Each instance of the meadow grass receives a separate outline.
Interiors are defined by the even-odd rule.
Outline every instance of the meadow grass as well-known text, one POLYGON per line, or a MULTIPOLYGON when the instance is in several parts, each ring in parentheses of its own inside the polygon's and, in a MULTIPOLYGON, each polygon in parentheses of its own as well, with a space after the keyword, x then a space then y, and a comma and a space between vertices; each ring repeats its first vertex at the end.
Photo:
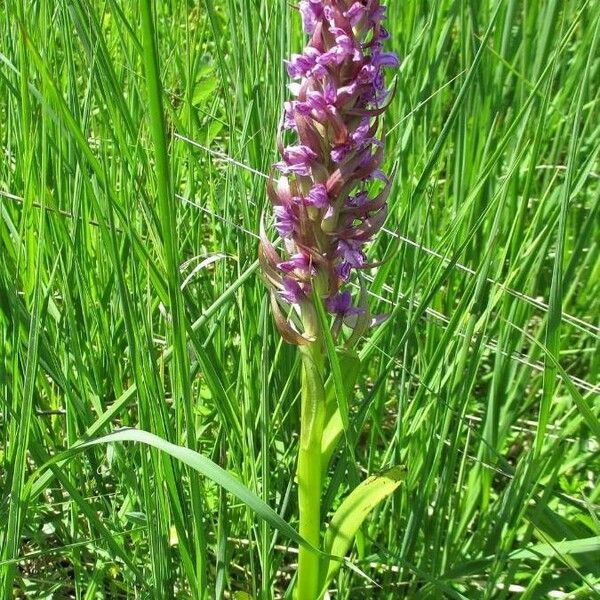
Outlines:
MULTIPOLYGON (((0 6, 0 551, 0 598, 231 598, 236 591, 265 599, 282 597, 294 572, 298 545, 230 494, 166 454, 135 444, 96 445, 37 471, 64 449, 124 426, 138 427, 197 451, 229 471, 296 529, 297 512, 294 476, 299 418, 297 353, 277 335, 256 261, 258 222, 267 208, 265 178, 276 155, 275 139, 288 80, 282 60, 303 46, 298 16, 286 0, 176 0, 128 2, 117 0, 6 0, 0 6)), ((387 122, 387 169, 395 174, 388 222, 370 252, 386 262, 369 274, 371 309, 391 315, 360 347, 367 366, 350 399, 353 453, 342 443, 329 475, 323 506, 330 512, 355 483, 392 465, 405 465, 406 481, 369 519, 331 590, 332 598, 591 598, 600 596, 600 217, 600 2, 596 0, 407 0, 389 3, 390 47, 403 57, 387 122)))

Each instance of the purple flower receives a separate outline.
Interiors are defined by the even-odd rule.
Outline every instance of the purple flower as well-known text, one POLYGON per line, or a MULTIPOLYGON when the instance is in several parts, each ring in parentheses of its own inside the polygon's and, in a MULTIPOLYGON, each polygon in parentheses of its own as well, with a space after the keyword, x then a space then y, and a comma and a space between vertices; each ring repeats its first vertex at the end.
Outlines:
POLYGON ((335 15, 334 10, 331 6, 327 5, 326 7, 325 5, 323 10, 324 18, 327 20, 331 27, 335 26, 335 15))
POLYGON ((303 102, 298 101, 296 105, 296 109, 298 113, 305 116, 309 116, 315 107, 315 103, 309 101, 303 102))
POLYGON ((385 79, 381 70, 375 78, 373 84, 375 89, 379 94, 383 93, 387 95, 387 91, 385 89, 385 79))
POLYGON ((320 121, 325 120, 328 114, 332 114, 336 112, 335 104, 337 97, 336 88, 332 82, 328 81, 325 85, 323 90, 310 90, 307 95, 307 100, 304 102, 297 102, 296 108, 302 115, 309 115, 314 112, 315 118, 320 121))
POLYGON ((368 16, 370 26, 377 26, 385 19, 386 15, 387 7, 383 6, 377 6, 378 2, 373 2, 373 7, 370 12, 368 16))
POLYGON ((305 176, 310 175, 310 167, 317 157, 316 153, 306 146, 302 145, 290 146, 285 149, 283 153, 284 162, 276 163, 275 167, 283 173, 287 175, 294 173, 298 175, 305 176))
POLYGON ((297 220, 290 206, 277 206, 273 208, 276 218, 275 227, 282 238, 290 238, 294 232, 297 226, 297 220))
POLYGON ((324 208, 329 206, 329 198, 326 186, 320 183, 314 185, 310 191, 307 199, 309 204, 317 208, 324 208))
POLYGON ((397 55, 395 53, 391 53, 377 53, 373 55, 371 60, 371 64, 377 68, 381 67, 385 67, 396 68, 400 66, 400 62, 397 55))
POLYGON ((280 296, 287 302, 291 304, 297 304, 304 298, 304 294, 300 286, 297 281, 290 277, 284 277, 282 281, 284 288, 280 293, 280 296))
POLYGON ((369 139, 369 133, 371 129, 370 118, 364 118, 360 123, 351 136, 353 141, 357 144, 361 144, 369 139))
POLYGON ((284 150, 284 159, 288 162, 293 164, 297 164, 300 162, 306 162, 307 164, 313 161, 317 156, 315 152, 307 146, 303 145, 298 145, 296 146, 290 146, 284 150))
POLYGON ((294 101, 290 101, 284 103, 284 123, 283 125, 285 129, 296 129, 296 124, 294 114, 297 109, 298 102, 294 101))
POLYGON ((357 82, 360 84, 371 84, 375 79, 378 73, 376 65, 370 64, 365 64, 361 69, 357 77, 357 82))
POLYGON ((359 22, 366 14, 366 7, 362 3, 357 1, 343 14, 350 22, 354 28, 359 22))
POLYGON ((349 291, 344 291, 326 300, 326 307, 329 312, 342 317, 362 314, 365 312, 365 308, 353 307, 352 304, 352 297, 349 291))
POLYGON ((379 31, 376 37, 377 41, 384 41, 390 39, 390 34, 387 29, 386 30, 383 26, 379 26, 379 31))
POLYGON ((341 262, 336 268, 336 272, 339 277, 343 282, 349 282, 352 266, 347 262, 341 262))
POLYGON ((309 46, 303 54, 296 54, 292 55, 291 60, 286 62, 288 73, 291 78, 299 78, 304 77, 311 73, 311 72, 317 64, 317 60, 320 56, 320 52, 315 48, 309 46))
POLYGON ((278 266, 282 271, 286 273, 290 273, 294 271, 298 271, 302 272, 306 274, 310 274, 312 270, 312 266, 310 258, 303 254, 299 253, 294 255, 287 261, 280 262, 278 266))
POLYGON ((342 258, 344 262, 348 263, 351 267, 358 268, 362 267, 365 261, 365 255, 361 248, 361 244, 353 240, 339 240, 337 247, 337 252, 342 258))
POLYGON ((331 155, 332 160, 336 163, 342 163, 352 150, 352 146, 349 144, 342 144, 337 146, 332 149, 331 155))
POLYGON ((356 94, 359 88, 360 84, 356 79, 349 84, 345 86, 340 87, 337 91, 337 98, 339 102, 344 103, 351 98, 356 94))
POLYGON ((323 0, 302 0, 299 4, 299 9, 302 17, 303 27, 304 31, 308 34, 313 34, 318 20, 323 15, 323 0))
POLYGON ((354 62, 360 62, 363 58, 363 54, 361 48, 356 42, 344 29, 337 27, 330 28, 330 33, 335 36, 336 44, 338 49, 344 56, 346 58, 352 57, 354 62))
POLYGON ((336 36, 336 45, 317 59, 317 62, 322 65, 340 65, 347 59, 352 58, 353 62, 358 62, 362 60, 362 53, 361 49, 355 46, 351 38, 344 34, 336 36))
POLYGON ((317 60, 318 64, 324 67, 332 65, 340 65, 349 55, 347 51, 343 48, 339 46, 335 46, 328 51, 320 56, 317 60))

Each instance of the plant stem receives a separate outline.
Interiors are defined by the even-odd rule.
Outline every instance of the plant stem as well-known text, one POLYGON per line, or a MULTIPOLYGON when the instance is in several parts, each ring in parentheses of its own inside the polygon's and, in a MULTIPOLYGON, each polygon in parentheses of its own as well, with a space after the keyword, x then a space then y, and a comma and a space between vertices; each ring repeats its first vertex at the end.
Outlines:
MULTIPOLYGON (((316 548, 320 547, 322 478, 321 472, 322 452, 321 448, 325 414, 324 363, 324 355, 319 343, 301 347, 302 365, 301 423, 300 444, 297 472, 300 522, 300 534, 316 548)), ((304 547, 300 547, 297 580, 297 592, 296 596, 298 600, 315 600, 319 591, 319 567, 320 559, 317 554, 304 547)))

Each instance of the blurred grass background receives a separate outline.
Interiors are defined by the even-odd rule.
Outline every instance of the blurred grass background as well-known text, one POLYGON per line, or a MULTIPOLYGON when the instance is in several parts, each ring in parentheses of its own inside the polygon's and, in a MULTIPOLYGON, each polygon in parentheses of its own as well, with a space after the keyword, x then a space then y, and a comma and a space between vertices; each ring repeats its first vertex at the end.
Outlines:
MULTIPOLYGON (((294 349, 281 343, 271 319, 264 288, 256 272, 256 235, 265 200, 265 175, 276 158, 275 137, 288 82, 282 60, 303 45, 297 12, 284 0, 171 0, 131 3, 120 0, 6 0, 0 6, 0 598, 229 598, 241 590, 263 599, 282 597, 294 570, 295 550, 242 504, 165 456, 134 445, 91 448, 29 482, 36 468, 77 441, 125 426, 138 426, 201 452, 232 472, 292 524, 296 526, 294 471, 298 421, 298 360, 294 349)), ((407 0, 389 3, 390 48, 402 56, 395 97, 387 114, 387 171, 395 173, 388 223, 369 252, 387 262, 371 274, 371 308, 392 316, 362 348, 367 366, 355 394, 352 417, 363 431, 355 450, 362 477, 394 464, 407 465, 408 482, 369 520, 356 545, 352 560, 373 582, 346 568, 336 579, 331 598, 594 598, 600 594, 600 401, 600 159, 600 3, 596 0, 407 0)), ((331 509, 349 489, 343 448, 334 465, 325 501, 331 509)))

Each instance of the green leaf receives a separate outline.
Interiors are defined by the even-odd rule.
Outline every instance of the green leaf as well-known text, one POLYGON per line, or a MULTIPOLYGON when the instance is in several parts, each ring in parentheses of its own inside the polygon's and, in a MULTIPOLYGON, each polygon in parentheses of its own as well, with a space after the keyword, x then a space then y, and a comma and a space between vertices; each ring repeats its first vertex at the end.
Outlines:
MULTIPOLYGON (((551 543, 542 543, 515 550, 506 556, 508 560, 538 560, 561 557, 569 555, 588 554, 595 554, 600 552, 600 536, 579 539, 558 541, 551 543)), ((475 560, 462 562, 450 570, 446 572, 446 579, 450 580, 461 578, 482 572, 499 559, 497 555, 491 555, 475 560)))
MULTIPOLYGON (((342 416, 337 398, 339 394, 336 388, 336 379, 332 375, 326 385, 326 419, 322 444, 322 459, 323 469, 326 470, 344 429, 342 416)), ((340 349, 336 351, 345 398, 350 398, 362 365, 356 352, 340 349)))
MULTIPOLYGON (((343 429, 347 437, 349 430, 349 412, 348 401, 342 375, 342 371, 329 325, 321 297, 314 293, 315 305, 321 328, 331 368, 331 372, 339 408, 343 429)), ((348 443, 349 450, 353 452, 349 442, 348 443)))
MULTIPOLYGON (((336 511, 326 532, 324 543, 324 550, 326 554, 343 557, 349 550, 356 534, 370 512, 383 500, 396 490, 405 477, 405 469, 401 466, 397 466, 381 474, 370 477, 353 490, 336 511)), ((321 575, 323 592, 336 573, 340 566, 340 561, 323 560, 321 575)))
POLYGON ((565 555, 595 553, 600 552, 600 536, 596 536, 587 538, 574 540, 567 540, 550 543, 543 543, 534 545, 511 553, 510 559, 535 559, 561 556, 565 555))
POLYGON ((108 443, 132 441, 145 444, 166 453, 182 462, 228 491, 244 503, 260 517, 291 540, 317 553, 322 554, 298 534, 296 530, 285 521, 268 505, 231 474, 209 459, 191 449, 173 444, 152 433, 137 429, 128 428, 121 429, 96 439, 85 442, 74 447, 62 454, 55 457, 42 468, 54 463, 64 460, 66 456, 91 446, 108 443))
POLYGON ((192 103, 196 107, 201 105, 208 99, 213 96, 218 87, 218 82, 216 78, 212 77, 208 77, 196 83, 193 96, 192 103))
POLYGON ((219 135, 223 129, 223 123, 216 120, 214 120, 209 123, 205 129, 205 134, 204 141, 205 145, 210 146, 219 135))
POLYGON ((532 336, 523 329, 518 327, 512 323, 507 323, 512 327, 520 331, 533 343, 542 350, 547 361, 549 361, 559 374, 563 382, 567 388, 582 417, 596 438, 600 441, 600 421, 587 401, 577 389, 568 373, 564 369, 555 355, 547 346, 532 336))

